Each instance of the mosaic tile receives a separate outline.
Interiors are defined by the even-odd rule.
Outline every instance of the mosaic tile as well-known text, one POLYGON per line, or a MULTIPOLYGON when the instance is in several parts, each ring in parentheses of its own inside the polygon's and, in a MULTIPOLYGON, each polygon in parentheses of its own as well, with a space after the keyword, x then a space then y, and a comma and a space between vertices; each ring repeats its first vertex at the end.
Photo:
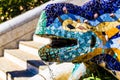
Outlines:
POLYGON ((46 45, 39 49, 39 56, 40 56, 42 60, 50 62, 50 61, 55 62, 70 62, 77 63, 74 68, 73 70, 73 74, 70 75, 72 75, 78 70, 82 62, 90 61, 95 63, 99 65, 112 74, 118 79, 120 79, 119 75, 120 67, 120 31, 120 4, 120 0, 91 0, 82 6, 80 6, 74 5, 70 3, 59 3, 51 4, 47 5, 45 9, 43 11, 38 22, 37 28, 35 34, 36 34, 43 37, 42 35, 47 34, 47 36, 43 36, 50 38, 53 42, 55 38, 56 39, 58 40, 54 43, 53 43, 46 45), (68 13, 63 12, 63 7, 66 7, 68 13), (70 40, 73 41, 70 43, 66 43, 70 40), (56 44, 60 44, 56 46, 51 46, 56 44), (85 21, 86 19, 88 22, 87 24, 85 21), (61 43, 64 42, 63 44, 61 43))

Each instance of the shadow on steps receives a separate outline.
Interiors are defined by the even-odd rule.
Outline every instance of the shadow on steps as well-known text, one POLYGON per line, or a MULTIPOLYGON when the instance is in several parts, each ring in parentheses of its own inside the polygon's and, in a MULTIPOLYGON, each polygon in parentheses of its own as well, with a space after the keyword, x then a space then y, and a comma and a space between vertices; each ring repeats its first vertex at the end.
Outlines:
MULTIPOLYGON (((39 73, 39 67, 41 66, 45 66, 45 63, 43 61, 39 60, 28 60, 27 63, 27 69, 25 70, 19 70, 7 72, 6 73, 7 77, 6 75, 6 80, 10 80, 8 79, 11 78, 11 80, 14 80, 16 78, 22 78, 26 77, 24 78, 29 77, 27 78, 32 77, 35 75, 39 73), (31 67, 31 65, 33 66, 35 67, 31 67)), ((48 63, 51 64, 53 63, 48 63)))

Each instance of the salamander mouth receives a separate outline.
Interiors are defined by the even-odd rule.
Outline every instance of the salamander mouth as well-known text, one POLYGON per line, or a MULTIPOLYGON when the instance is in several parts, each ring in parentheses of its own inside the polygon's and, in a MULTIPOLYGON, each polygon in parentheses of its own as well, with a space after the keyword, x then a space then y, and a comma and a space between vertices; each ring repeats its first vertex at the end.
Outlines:
POLYGON ((59 48, 66 47, 73 46, 77 45, 78 41, 77 39, 73 38, 67 38, 63 37, 50 34, 44 34, 39 36, 50 39, 51 43, 48 45, 52 48, 59 48))
MULTIPOLYGON (((43 34, 45 35, 41 35, 41 37, 49 38, 51 41, 50 46, 53 48, 60 48, 65 47, 74 46, 78 44, 78 40, 75 38, 67 38, 54 35, 50 34, 43 34)), ((96 38, 93 34, 91 37, 90 47, 93 48, 95 46, 96 42, 96 38)))
POLYGON ((53 38, 52 41, 53 42, 49 45, 53 48, 59 48, 72 46, 77 45, 77 39, 71 38, 53 38))

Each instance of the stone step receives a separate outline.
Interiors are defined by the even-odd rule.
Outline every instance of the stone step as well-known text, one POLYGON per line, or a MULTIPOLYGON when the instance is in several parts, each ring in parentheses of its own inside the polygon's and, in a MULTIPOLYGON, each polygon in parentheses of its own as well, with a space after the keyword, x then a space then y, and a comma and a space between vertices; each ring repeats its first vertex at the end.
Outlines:
MULTIPOLYGON (((36 75, 28 80, 46 80, 46 78, 43 78, 45 77, 39 74, 36 75)), ((50 80, 50 79, 49 78, 49 80, 50 80)))
POLYGON ((39 48, 40 48, 45 45, 41 42, 40 44, 40 42, 30 41, 20 41, 19 45, 19 49, 26 52, 30 53, 34 55, 37 55, 38 57, 38 52, 39 48))
POLYGON ((0 78, 3 80, 28 80, 29 78, 34 76, 36 74, 34 74, 30 72, 24 68, 14 63, 7 58, 3 57, 1 57, 0 60, 0 78), (28 73, 29 73, 29 74, 28 75, 28 73))
MULTIPOLYGON (((12 49, 10 50, 5 50, 4 53, 4 57, 8 58, 8 59, 22 67, 27 69, 35 73, 38 73, 41 65, 43 67, 46 65, 42 62, 44 61, 40 61, 42 60, 38 57, 40 56, 36 56, 23 51, 19 49, 12 49)), ((43 70, 42 67, 41 70, 43 70)))
POLYGON ((0 80, 5 80, 2 78, 0 78, 0 80))
POLYGON ((48 38, 40 37, 39 35, 33 35, 33 41, 38 42, 44 42, 42 43, 47 44, 51 43, 51 40, 48 38))
POLYGON ((70 80, 68 79, 71 74, 74 67, 74 64, 70 63, 63 63, 59 64, 55 63, 49 66, 51 70, 50 72, 49 68, 47 68, 42 71, 38 74, 28 80, 54 80, 50 77, 53 75, 54 79, 57 80, 70 80), (51 76, 51 74, 52 74, 52 75, 51 76))

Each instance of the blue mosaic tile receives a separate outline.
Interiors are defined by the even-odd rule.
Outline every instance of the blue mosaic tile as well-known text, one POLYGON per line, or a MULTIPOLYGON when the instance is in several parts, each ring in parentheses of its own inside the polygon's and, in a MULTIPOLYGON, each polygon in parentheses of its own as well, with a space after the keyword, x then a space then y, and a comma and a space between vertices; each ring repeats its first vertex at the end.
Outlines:
MULTIPOLYGON (((89 20, 89 24, 92 26, 96 26, 102 22, 111 22, 116 21, 120 18, 120 14, 119 16, 120 12, 120 8, 115 14, 114 12, 115 16, 114 18, 113 16, 113 18, 109 16, 111 15, 107 13, 100 16, 96 19, 94 20, 89 20), (118 12, 119 12, 119 13, 118 13, 118 12)), ((71 17, 66 14, 64 14, 60 16, 62 20, 71 19, 73 19, 71 17)), ((83 23, 86 18, 82 17, 78 15, 70 14, 73 15, 77 18, 75 19, 80 19, 81 23, 83 23)), ((59 26, 61 26, 62 25, 60 21, 59 21, 57 17, 52 24, 53 25, 55 26, 57 22, 58 24, 59 22, 59 26), (54 22, 55 22, 55 23, 54 24, 54 22)), ((73 20, 75 20, 74 18, 73 20)))
MULTIPOLYGON (((51 22, 52 24, 56 17, 57 18, 59 16, 64 14, 63 10, 62 9, 65 5, 68 10, 68 12, 72 14, 81 16, 85 18, 86 19, 90 20, 94 20, 94 14, 97 13, 98 13, 99 17, 100 16, 106 13, 113 13, 117 14, 120 13, 119 11, 116 11, 119 9, 120 3, 119 5, 120 1, 119 0, 113 1, 107 1, 101 0, 103 1, 99 2, 96 0, 92 0, 88 2, 82 6, 79 6, 68 3, 60 3, 52 4, 48 5, 45 9, 48 21, 47 22, 47 26, 49 26, 51 22)), ((118 15, 115 17, 120 18, 120 16, 118 15)), ((73 19, 75 19, 74 17, 73 19)), ((107 20, 109 20, 108 18, 107 20)), ((112 21, 111 19, 110 21, 112 21)))

